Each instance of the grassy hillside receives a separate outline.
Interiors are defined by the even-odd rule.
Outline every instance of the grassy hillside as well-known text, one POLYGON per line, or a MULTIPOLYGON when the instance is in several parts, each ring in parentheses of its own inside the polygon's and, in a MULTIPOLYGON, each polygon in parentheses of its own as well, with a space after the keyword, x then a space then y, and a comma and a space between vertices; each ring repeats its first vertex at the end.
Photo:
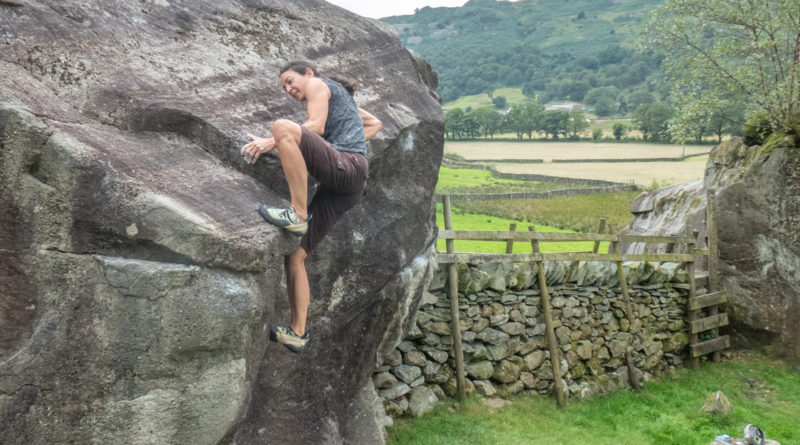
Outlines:
POLYGON ((613 85, 620 89, 630 89, 637 86, 650 88, 644 81, 658 71, 660 59, 647 55, 635 55, 632 50, 638 41, 641 27, 660 0, 525 0, 517 2, 486 0, 472 0, 459 8, 422 8, 412 15, 391 17, 382 19, 394 26, 405 45, 425 57, 439 74, 440 92, 447 102, 462 96, 484 93, 494 88, 517 87, 529 95, 546 95, 548 99, 564 99, 579 100, 591 88, 613 85), (579 82, 579 85, 565 85, 566 81, 579 82))
MULTIPOLYGON (((477 109, 487 107, 494 107, 492 100, 487 93, 475 94, 477 95, 462 96, 453 101, 445 103, 442 107, 446 110, 458 108, 463 109, 477 109)), ((507 101, 508 106, 525 103, 526 97, 520 88, 499 88, 493 91, 493 97, 505 97, 507 101)))

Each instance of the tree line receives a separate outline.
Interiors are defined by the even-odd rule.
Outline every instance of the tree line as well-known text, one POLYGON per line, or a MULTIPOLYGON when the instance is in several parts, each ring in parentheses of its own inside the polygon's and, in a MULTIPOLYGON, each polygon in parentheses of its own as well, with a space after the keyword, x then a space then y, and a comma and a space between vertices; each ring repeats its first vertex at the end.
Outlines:
MULTIPOLYGON (((491 107, 484 107, 476 109, 451 109, 445 113, 445 137, 453 140, 483 138, 489 139, 499 134, 515 134, 518 140, 532 140, 535 135, 554 140, 562 139, 579 140, 591 124, 584 111, 578 108, 570 110, 545 110, 545 106, 533 99, 520 104, 512 105, 508 111, 503 113, 491 107)), ((651 101, 638 105, 632 113, 632 124, 630 128, 619 122, 612 126, 613 139, 620 142, 629 130, 639 130, 643 141, 665 143, 672 142, 670 123, 676 113, 676 109, 668 103, 659 101, 651 101)), ((732 107, 719 107, 713 113, 713 118, 709 119, 705 125, 699 126, 693 136, 696 142, 702 141, 703 137, 714 135, 720 143, 724 134, 741 134, 742 110, 732 107)), ((596 127, 591 133, 591 138, 596 141, 603 139, 603 130, 596 127)), ((505 104, 505 100, 498 100, 500 96, 493 102, 505 104)))

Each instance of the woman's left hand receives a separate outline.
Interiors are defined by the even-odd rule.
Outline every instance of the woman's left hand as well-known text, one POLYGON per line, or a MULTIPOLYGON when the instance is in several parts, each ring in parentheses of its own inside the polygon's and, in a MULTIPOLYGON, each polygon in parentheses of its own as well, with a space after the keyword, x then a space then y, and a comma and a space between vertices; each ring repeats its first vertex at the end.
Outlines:
POLYGON ((275 149, 275 143, 274 138, 263 138, 248 134, 252 141, 244 146, 242 148, 241 152, 246 162, 253 165, 261 155, 275 149))

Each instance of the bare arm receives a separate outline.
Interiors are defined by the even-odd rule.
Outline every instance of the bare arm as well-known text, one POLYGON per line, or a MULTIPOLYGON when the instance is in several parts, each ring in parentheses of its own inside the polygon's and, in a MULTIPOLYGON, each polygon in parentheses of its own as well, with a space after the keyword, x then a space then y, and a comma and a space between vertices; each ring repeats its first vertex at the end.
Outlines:
MULTIPOLYGON (((315 78, 309 80, 306 90, 306 96, 308 120, 301 125, 320 135, 324 134, 328 111, 328 103, 330 96, 330 89, 320 80, 315 78)), ((252 141, 240 149, 247 163, 255 163, 262 154, 269 152, 276 148, 275 142, 274 138, 263 138, 248 134, 252 141)))
POLYGON ((306 96, 308 120, 301 125, 320 135, 324 134, 328 111, 328 104, 330 97, 330 90, 324 82, 316 78, 310 79, 306 88, 306 96))
POLYGON ((365 135, 365 139, 368 140, 372 139, 383 127, 381 121, 363 109, 359 108, 358 110, 363 122, 365 135))

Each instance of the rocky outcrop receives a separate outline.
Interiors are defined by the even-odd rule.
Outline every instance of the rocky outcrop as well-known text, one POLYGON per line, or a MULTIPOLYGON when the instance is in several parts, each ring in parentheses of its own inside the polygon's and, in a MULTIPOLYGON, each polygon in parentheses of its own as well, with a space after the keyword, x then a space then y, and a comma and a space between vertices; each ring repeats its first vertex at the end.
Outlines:
POLYGON ((7 443, 201 444, 322 443, 382 443, 382 412, 372 388, 371 373, 400 339, 432 273, 431 247, 435 234, 431 211, 432 194, 442 151, 443 118, 435 96, 435 76, 428 65, 407 52, 388 27, 317 0, 76 1, 24 0, 0 3, 0 357, 0 436, 7 443), (288 319, 282 257, 296 248, 298 240, 262 222, 256 211, 258 203, 285 204, 289 195, 278 162, 267 155, 250 167, 238 155, 247 133, 268 134, 272 120, 283 117, 301 121, 306 110, 279 89, 277 68, 292 58, 311 58, 323 73, 335 71, 360 81, 356 101, 382 120, 385 129, 370 143, 371 184, 363 202, 346 214, 308 261, 313 297, 309 316, 312 339, 304 355, 295 355, 266 341, 267 324, 288 319))
MULTIPOLYGON (((784 141, 776 136, 763 146, 746 146, 738 139, 724 142, 711 152, 704 181, 666 188, 637 198, 632 209, 636 217, 625 232, 667 235, 692 230, 698 230, 700 245, 704 240, 706 204, 708 195, 714 196, 719 250, 719 270, 720 284, 730 297, 726 310, 730 314, 735 340, 759 344, 772 343, 776 349, 789 354, 796 361, 800 361, 800 342, 794 332, 800 320, 800 211, 800 149, 793 147, 791 137, 784 141)), ((638 246, 628 246, 629 252, 638 246)))
POLYGON ((796 362, 800 362, 800 340, 795 333, 800 322, 800 150, 787 138, 787 146, 773 139, 768 146, 747 147, 740 143, 723 144, 712 152, 706 174, 706 185, 716 197, 721 284, 729 296, 728 310, 735 324, 734 329, 742 331, 740 338, 763 332, 777 349, 788 354, 796 362))

